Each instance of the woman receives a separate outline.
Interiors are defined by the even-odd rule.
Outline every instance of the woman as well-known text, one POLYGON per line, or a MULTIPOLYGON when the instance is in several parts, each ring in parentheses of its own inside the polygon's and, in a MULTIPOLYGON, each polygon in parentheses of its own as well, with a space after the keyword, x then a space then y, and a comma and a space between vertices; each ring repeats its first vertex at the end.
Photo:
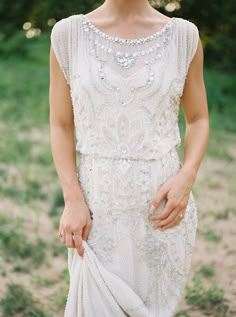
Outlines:
POLYGON ((60 221, 59 234, 61 242, 68 248, 68 267, 70 275, 70 286, 65 311, 66 317, 118 317, 122 316, 143 317, 170 317, 174 314, 186 281, 197 227, 197 209, 191 190, 207 146, 209 130, 207 101, 203 76, 203 51, 197 28, 193 23, 181 18, 170 18, 153 9, 148 0, 106 0, 102 5, 90 13, 73 15, 61 20, 54 25, 51 35, 50 66, 50 125, 52 154, 63 192, 65 207, 60 221), (185 115, 186 125, 183 163, 179 157, 176 149, 180 143, 178 116, 180 101, 185 115), (80 152, 78 166, 76 162, 76 151, 80 152), (76 146, 74 142, 74 127, 76 135, 76 146))

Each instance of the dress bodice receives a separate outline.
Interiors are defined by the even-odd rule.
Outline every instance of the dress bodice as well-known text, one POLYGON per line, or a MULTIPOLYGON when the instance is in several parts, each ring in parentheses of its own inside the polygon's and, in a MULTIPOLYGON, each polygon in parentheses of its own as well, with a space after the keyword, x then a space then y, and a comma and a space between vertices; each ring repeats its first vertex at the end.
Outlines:
POLYGON ((189 66, 197 49, 199 35, 196 25, 189 21, 181 18, 172 18, 158 31, 143 38, 127 39, 113 36, 100 30, 83 14, 69 16, 59 21, 54 26, 51 33, 51 42, 59 63, 70 88, 76 133, 76 150, 84 154, 92 154, 107 157, 118 157, 136 159, 156 159, 161 157, 171 149, 178 146, 181 142, 178 124, 179 107, 189 66))

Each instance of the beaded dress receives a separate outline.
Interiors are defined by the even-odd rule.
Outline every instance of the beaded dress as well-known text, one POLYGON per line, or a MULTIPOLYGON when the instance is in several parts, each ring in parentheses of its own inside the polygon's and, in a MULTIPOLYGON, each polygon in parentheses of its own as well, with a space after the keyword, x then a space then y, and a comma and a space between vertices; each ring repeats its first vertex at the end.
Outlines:
MULTIPOLYGON (((78 181, 90 210, 92 221, 92 225, 87 241, 83 240, 84 257, 79 256, 76 249, 68 248, 68 267, 70 278, 70 285, 64 313, 66 317, 168 317, 173 316, 184 288, 190 264, 197 226, 197 208, 191 191, 185 216, 178 225, 163 232, 153 229, 148 217, 152 199, 164 183, 178 172, 182 165, 176 150, 181 141, 178 124, 179 107, 189 66, 197 49, 199 34, 196 25, 189 21, 181 18, 172 18, 158 31, 143 38, 127 39, 113 36, 102 31, 83 14, 75 14, 57 22, 51 32, 51 43, 70 90, 73 108, 76 138, 76 149, 79 153, 77 168, 78 181)), ((153 214, 161 212, 167 200, 163 200, 160 206, 153 214)))

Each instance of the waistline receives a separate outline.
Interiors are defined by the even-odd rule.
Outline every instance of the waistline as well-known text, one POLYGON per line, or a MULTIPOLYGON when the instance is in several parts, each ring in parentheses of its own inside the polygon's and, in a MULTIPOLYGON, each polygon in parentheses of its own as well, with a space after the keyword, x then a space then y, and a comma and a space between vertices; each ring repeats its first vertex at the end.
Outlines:
POLYGON ((176 147, 174 147, 170 149, 169 150, 158 157, 149 158, 141 157, 134 157, 126 155, 127 156, 118 156, 114 155, 108 156, 110 155, 102 155, 98 153, 84 153, 80 152, 79 156, 82 158, 95 159, 101 159, 116 160, 121 162, 128 161, 126 162, 137 161, 152 161, 150 162, 162 160, 167 156, 167 157, 170 156, 179 160, 179 156, 176 147))

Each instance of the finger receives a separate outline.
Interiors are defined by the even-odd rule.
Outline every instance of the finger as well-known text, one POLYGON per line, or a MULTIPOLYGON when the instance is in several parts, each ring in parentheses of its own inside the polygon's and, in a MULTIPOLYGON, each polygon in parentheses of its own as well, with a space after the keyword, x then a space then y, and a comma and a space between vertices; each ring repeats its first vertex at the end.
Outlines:
POLYGON ((179 219, 181 218, 175 218, 171 223, 159 229, 162 231, 164 231, 169 228, 176 226, 180 221, 179 219))
POLYGON ((182 210, 183 217, 180 218, 178 215, 172 222, 167 225, 164 226, 159 230, 163 231, 167 229, 175 226, 179 224, 182 220, 184 216, 184 212, 182 210))
POLYGON ((63 229, 62 225, 60 225, 59 228, 58 235, 60 240, 64 245, 65 243, 65 233, 63 229))
POLYGON ((65 231, 61 232, 62 236, 60 236, 60 240, 64 245, 66 241, 65 240, 65 232, 63 232, 65 231))
POLYGON ((73 241, 72 233, 70 232, 66 232, 65 235, 65 243, 68 248, 75 248, 74 239, 73 241))
POLYGON ((74 239, 75 246, 79 255, 82 256, 84 255, 84 251, 83 242, 82 236, 76 235, 75 234, 74 239))
POLYGON ((169 200, 168 200, 163 210, 158 214, 150 216, 149 217, 150 220, 161 220, 166 219, 173 210, 175 207, 175 205, 169 200))
POLYGON ((177 218, 175 218, 172 222, 167 225, 162 227, 163 228, 160 228, 161 231, 165 231, 166 229, 171 228, 175 226, 181 222, 181 220, 178 216, 177 218))
POLYGON ((93 223, 89 222, 88 222, 84 228, 82 235, 82 239, 85 240, 89 239, 88 238, 89 233, 91 228, 91 224, 93 223))
POLYGON ((83 256, 84 252, 83 242, 82 235, 82 229, 79 231, 75 232, 73 236, 75 247, 76 248, 79 255, 82 256, 83 256))
POLYGON ((153 198, 151 207, 150 207, 149 211, 152 212, 158 208, 161 202, 165 197, 167 194, 169 189, 165 186, 163 186, 158 192, 156 196, 153 198))
POLYGON ((167 217, 167 218, 161 220, 157 223, 153 225, 153 227, 154 229, 159 228, 165 225, 167 225, 173 221, 175 219, 182 209, 181 210, 179 206, 172 210, 172 211, 167 217))

